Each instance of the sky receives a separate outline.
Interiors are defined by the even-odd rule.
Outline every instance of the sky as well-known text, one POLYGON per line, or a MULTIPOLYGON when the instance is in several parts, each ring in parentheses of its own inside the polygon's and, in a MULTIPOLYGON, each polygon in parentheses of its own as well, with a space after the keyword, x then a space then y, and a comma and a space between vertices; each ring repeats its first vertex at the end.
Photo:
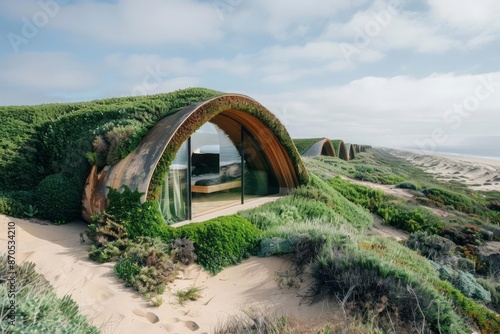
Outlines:
POLYGON ((0 0, 0 105, 15 105, 83 101, 112 97, 155 94, 191 87, 204 87, 226 92, 245 94, 259 101, 283 122, 293 138, 324 137, 354 143, 500 157, 500 0, 329 0, 290 1, 285 0, 0 0))

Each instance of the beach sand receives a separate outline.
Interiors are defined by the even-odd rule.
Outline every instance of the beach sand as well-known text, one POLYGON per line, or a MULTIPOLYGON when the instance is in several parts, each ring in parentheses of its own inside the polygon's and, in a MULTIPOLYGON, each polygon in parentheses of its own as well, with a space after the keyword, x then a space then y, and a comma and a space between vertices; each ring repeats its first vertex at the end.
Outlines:
POLYGON ((13 221, 17 225, 17 262, 30 261, 35 263, 37 271, 45 276, 53 286, 60 297, 69 294, 77 303, 84 314, 105 333, 209 333, 228 318, 251 308, 256 308, 279 315, 286 314, 312 321, 332 314, 331 308, 337 307, 335 303, 321 302, 311 305, 300 296, 307 292, 308 282, 302 282, 300 289, 280 288, 276 281, 277 273, 283 273, 290 270, 290 263, 278 257, 262 258, 253 257, 236 266, 227 268, 217 275, 212 276, 197 265, 191 265, 184 268, 177 279, 163 295, 164 303, 159 307, 153 307, 151 303, 132 289, 124 287, 113 271, 113 263, 99 264, 88 259, 88 241, 81 245, 79 234, 87 228, 84 222, 72 222, 63 226, 46 225, 0 215, 0 249, 6 249, 6 234, 8 222, 13 221), (204 288, 200 300, 186 302, 184 306, 179 305, 174 293, 193 286, 204 288))
POLYGON ((500 160, 489 159, 481 157, 463 156, 456 156, 422 153, 389 149, 388 152, 398 157, 404 158, 427 172, 435 175, 439 180, 446 181, 454 180, 469 185, 473 190, 492 191, 500 191, 500 160))

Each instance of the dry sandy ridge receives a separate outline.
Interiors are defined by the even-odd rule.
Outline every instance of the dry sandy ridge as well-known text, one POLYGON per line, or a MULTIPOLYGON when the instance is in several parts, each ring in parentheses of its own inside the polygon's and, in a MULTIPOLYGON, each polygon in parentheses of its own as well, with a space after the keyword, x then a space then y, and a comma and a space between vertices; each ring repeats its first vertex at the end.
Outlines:
POLYGON ((435 175, 439 179, 448 181, 453 180, 466 184, 477 190, 491 191, 493 190, 500 191, 500 160, 496 160, 477 157, 468 157, 462 156, 456 157, 452 157, 434 154, 427 154, 389 149, 389 153, 409 161, 416 166, 420 167, 427 172, 435 175))
POLYGON ((44 225, 0 215, 0 250, 6 250, 7 223, 11 221, 16 223, 17 262, 30 261, 36 264, 37 271, 45 276, 55 288, 59 297, 69 294, 77 303, 84 314, 105 333, 210 333, 216 325, 223 322, 229 317, 251 308, 266 310, 277 315, 286 314, 311 321, 331 316, 335 304, 321 302, 311 305, 300 296, 307 294, 308 283, 295 278, 300 285, 300 289, 280 288, 277 283, 277 277, 287 277, 291 265, 285 260, 277 257, 265 258, 252 257, 239 265, 227 268, 214 277, 196 265, 185 267, 177 279, 163 295, 164 303, 159 307, 153 307, 150 302, 131 289, 125 287, 113 272, 113 263, 99 264, 92 261, 88 258, 89 243, 80 244, 80 233, 86 229, 86 224, 82 222, 72 222, 63 226, 44 225), (179 305, 174 293, 193 286, 203 288, 202 297, 196 301, 189 301, 183 306, 179 305))

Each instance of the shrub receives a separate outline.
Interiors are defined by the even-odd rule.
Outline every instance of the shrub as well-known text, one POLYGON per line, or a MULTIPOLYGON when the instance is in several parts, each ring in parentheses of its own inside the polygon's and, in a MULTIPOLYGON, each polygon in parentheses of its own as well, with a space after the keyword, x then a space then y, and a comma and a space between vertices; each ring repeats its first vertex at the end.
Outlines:
POLYGON ((475 273, 475 263, 471 260, 466 258, 458 257, 455 265, 456 269, 461 270, 459 271, 467 272, 473 274, 475 273))
POLYGON ((447 333, 467 333, 464 323, 445 300, 434 289, 412 275, 407 271, 399 269, 393 265, 381 261, 375 257, 361 255, 344 248, 324 255, 314 262, 312 272, 314 280, 312 291, 315 300, 327 297, 335 297, 350 303, 352 309, 356 309, 366 320, 371 317, 372 321, 380 320, 379 325, 383 326, 381 319, 385 315, 408 324, 414 323, 421 327, 435 331, 440 330, 447 333))
POLYGON ((256 253, 258 245, 261 239, 262 232, 245 219, 234 214, 233 216, 220 217, 201 223, 192 224, 183 226, 176 229, 175 233, 177 238, 187 238, 193 241, 197 257, 197 262, 207 270, 214 274, 218 272, 227 266, 240 263, 245 258, 256 253))
POLYGON ((419 187, 413 183, 408 181, 404 182, 403 182, 396 185, 397 188, 412 190, 419 190, 419 187))
POLYGON ((131 286, 132 280, 134 278, 139 274, 140 268, 136 260, 129 257, 124 257, 119 259, 114 268, 114 271, 119 278, 125 280, 127 286, 131 286))
POLYGON ((171 247, 157 238, 144 237, 140 238, 123 252, 114 269, 116 273, 120 278, 124 279, 127 286, 131 286, 142 294, 152 293, 159 294, 163 293, 167 284, 172 281, 176 277, 177 268, 174 264, 170 255, 171 247))
POLYGON ((499 311, 500 313, 500 282, 499 282, 493 278, 486 279, 482 278, 477 278, 476 281, 483 286, 486 290, 490 292, 491 296, 491 303, 488 305, 493 309, 498 313, 499 311))
POLYGON ((293 253, 296 249, 297 245, 301 238, 301 236, 293 236, 286 238, 277 237, 265 238, 261 240, 258 256, 263 257, 267 257, 275 255, 279 255, 293 253))
POLYGON ((475 323, 479 328, 482 334, 500 334, 500 315, 490 311, 483 306, 479 305, 472 300, 463 295, 459 290, 454 288, 449 282, 440 281, 436 283, 436 290, 443 292, 446 297, 453 301, 455 305, 459 307, 464 314, 474 320, 475 323))
POLYGON ((390 225, 405 231, 411 232, 420 231, 422 230, 432 234, 438 233, 444 224, 439 219, 439 218, 430 211, 424 208, 414 207, 405 204, 391 203, 383 203, 377 210, 377 214, 386 222, 390 225))
POLYGON ((188 265, 194 262, 197 258, 194 245, 192 241, 186 238, 178 239, 173 240, 172 247, 172 254, 174 262, 179 262, 185 265, 188 265))
POLYGON ((459 193, 447 190, 434 188, 430 188, 428 189, 424 189, 423 192, 427 197, 435 203, 439 205, 444 205, 453 207, 456 210, 466 213, 480 213, 484 210, 480 206, 464 194, 459 193))
POLYGON ((97 246, 102 246, 106 244, 111 241, 122 239, 127 237, 127 233, 123 225, 114 221, 114 217, 113 217, 107 213, 103 213, 102 215, 98 215, 93 218, 93 223, 89 225, 89 229, 85 231, 85 233, 93 244, 97 246))
POLYGON ((36 205, 39 209, 39 213, 41 217, 52 220, 69 220, 78 218, 81 214, 81 191, 77 183, 60 174, 55 174, 48 176, 40 182, 35 192, 36 201, 36 205))
POLYGON ((441 279, 450 282, 452 285, 466 296, 478 300, 485 302, 491 302, 491 296, 490 292, 484 289, 476 280, 472 274, 461 271, 454 271, 451 267, 444 265, 439 264, 431 261, 431 263, 438 273, 441 279))
POLYGON ((109 242, 101 246, 92 245, 91 249, 89 253, 89 258, 97 262, 102 263, 106 262, 115 261, 128 249, 133 245, 132 241, 126 239, 120 240, 120 239, 113 242, 109 242))
POLYGON ((419 231, 410 234, 405 244, 409 248, 416 251, 421 255, 431 260, 436 261, 445 261, 449 260, 453 253, 455 249, 455 244, 451 241, 445 238, 435 235, 430 235, 425 232, 419 231))
POLYGON ((12 198, 10 194, 0 194, 0 213, 11 216, 16 217, 23 217, 23 215, 25 208, 23 204, 21 202, 17 201, 13 198, 12 198))
POLYGON ((150 236, 150 237, 171 235, 173 229, 165 224, 157 202, 149 201, 142 204, 140 200, 143 194, 136 190, 132 191, 127 186, 123 186, 121 192, 115 189, 109 188, 108 199, 109 202, 106 211, 109 215, 113 216, 116 221, 124 225, 127 233, 128 237, 133 239, 142 236, 150 236))

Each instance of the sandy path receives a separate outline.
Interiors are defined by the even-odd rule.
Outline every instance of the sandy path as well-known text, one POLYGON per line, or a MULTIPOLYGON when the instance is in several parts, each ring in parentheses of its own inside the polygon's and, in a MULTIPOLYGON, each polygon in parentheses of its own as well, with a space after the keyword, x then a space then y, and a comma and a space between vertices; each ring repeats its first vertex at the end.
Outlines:
POLYGON ((226 269, 214 277, 195 265, 186 267, 179 277, 163 295, 164 303, 158 308, 132 290, 124 287, 112 270, 113 264, 98 264, 88 259, 87 253, 89 245, 80 243, 79 233, 86 229, 86 223, 74 222, 63 226, 41 225, 0 215, 0 250, 6 249, 7 222, 14 221, 17 227, 17 263, 27 260, 34 262, 38 271, 50 281, 59 296, 70 294, 82 311, 105 333, 209 333, 217 323, 249 307, 268 308, 277 314, 288 314, 313 321, 319 317, 325 317, 331 314, 330 305, 323 303, 309 305, 299 296, 306 293, 308 286, 303 282, 299 290, 285 288, 280 290, 275 280, 276 272, 286 272, 290 267, 288 262, 279 258, 251 258, 238 265, 226 269), (174 295, 176 291, 194 285, 204 288, 201 299, 181 306, 174 295))

